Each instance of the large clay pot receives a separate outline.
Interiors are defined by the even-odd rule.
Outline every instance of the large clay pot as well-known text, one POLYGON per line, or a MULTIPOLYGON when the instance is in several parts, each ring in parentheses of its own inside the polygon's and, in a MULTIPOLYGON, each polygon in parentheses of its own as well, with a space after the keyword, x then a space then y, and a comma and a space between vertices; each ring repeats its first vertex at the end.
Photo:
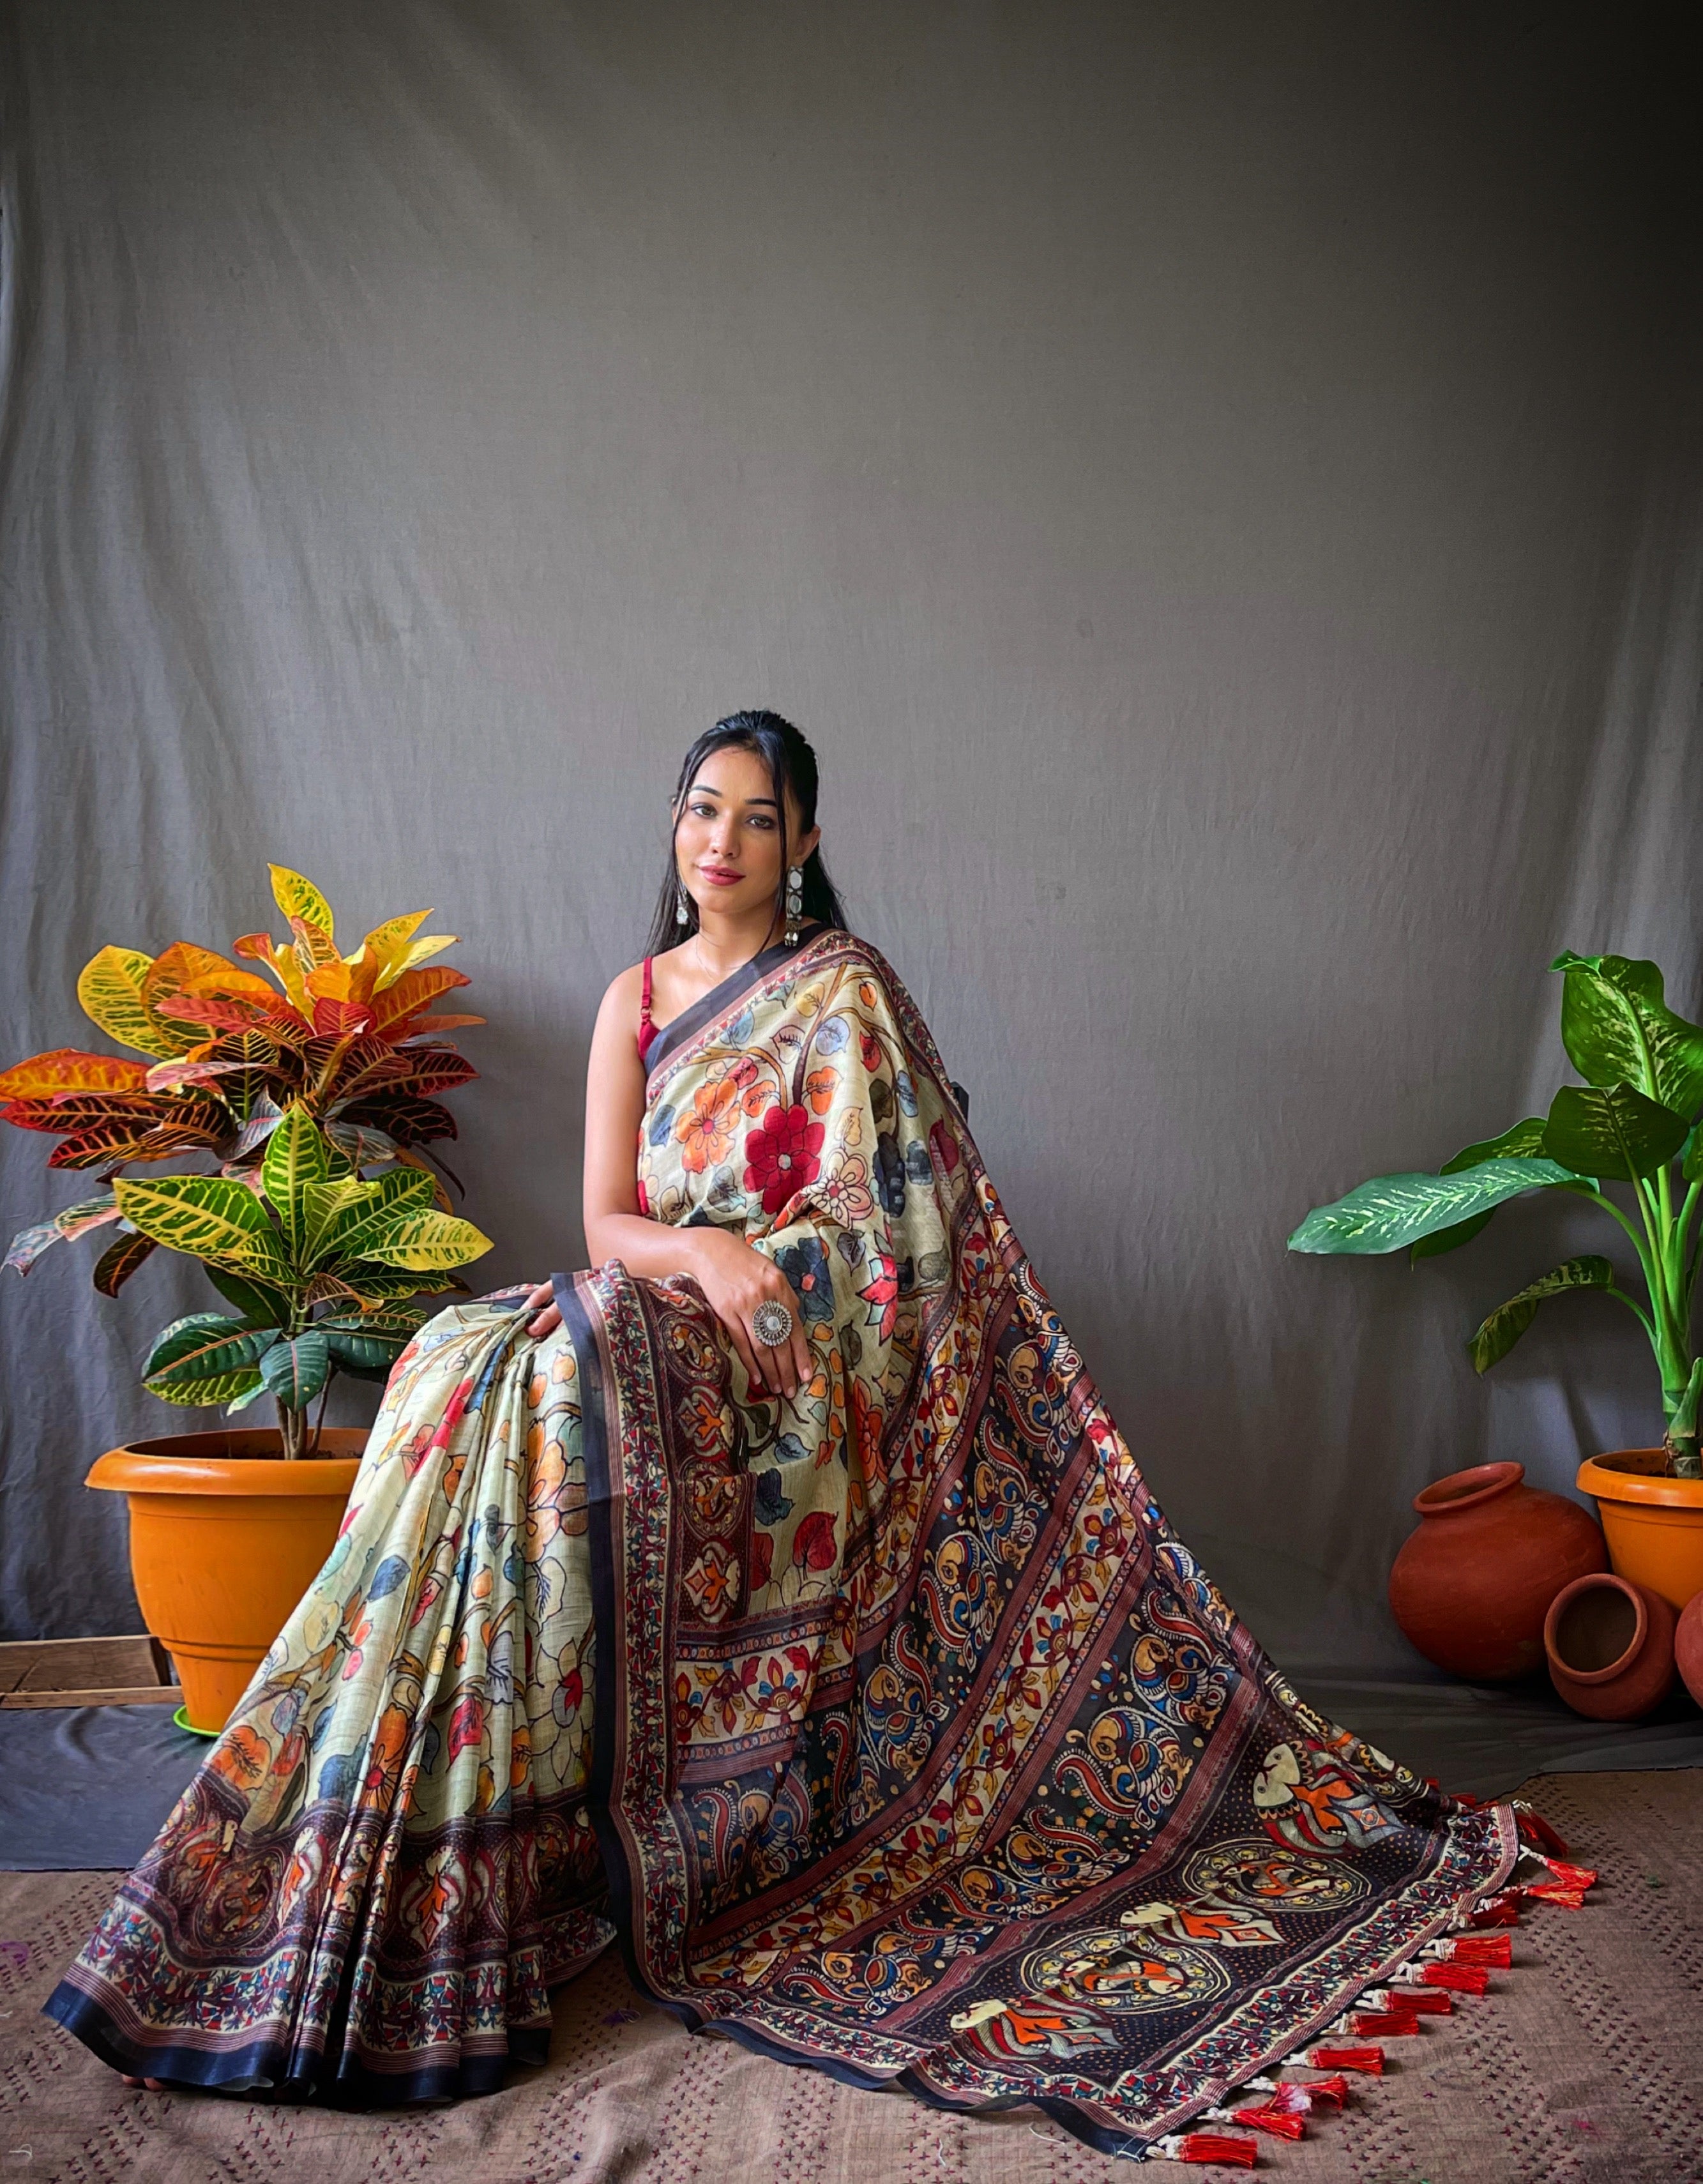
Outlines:
POLYGON ((255 1429, 170 1436, 110 1451, 97 1459, 85 1483, 128 1495, 133 1583, 147 1627, 170 1652, 184 1690, 186 1724, 205 1734, 222 1729, 275 1638, 326 1560, 336 1540, 367 1436, 362 1429, 324 1431, 319 1457, 284 1462, 275 1430, 255 1429))
POLYGON ((1703 1708, 1703 1590, 1693 1596, 1678 1616, 1675 1635, 1676 1667, 1692 1699, 1703 1708))
POLYGON ((1422 1521, 1395 1558, 1389 1581, 1390 1606, 1405 1635, 1428 1659, 1454 1674, 1478 1682, 1510 1682, 1538 1671, 1544 1663, 1544 1615, 1556 1594, 1574 1579, 1608 1567, 1602 1531, 1582 1507, 1562 1496, 1526 1486, 1522 1464, 1503 1461, 1467 1468, 1435 1482, 1416 1496, 1412 1506, 1422 1521))
POLYGON ((1620 1451, 1587 1460, 1578 1471, 1577 1485, 1596 1499, 1615 1573, 1657 1592, 1678 1612, 1703 1587, 1703 1481, 1667 1477, 1665 1451, 1656 1448, 1620 1451))
POLYGON ((1558 1693, 1576 1713, 1599 1720, 1633 1720, 1648 1713, 1668 1695, 1675 1681, 1675 1612, 1661 1595, 1613 1574, 1600 1573, 1576 1579, 1555 1598, 1544 1619, 1544 1641, 1552 1681, 1558 1693))

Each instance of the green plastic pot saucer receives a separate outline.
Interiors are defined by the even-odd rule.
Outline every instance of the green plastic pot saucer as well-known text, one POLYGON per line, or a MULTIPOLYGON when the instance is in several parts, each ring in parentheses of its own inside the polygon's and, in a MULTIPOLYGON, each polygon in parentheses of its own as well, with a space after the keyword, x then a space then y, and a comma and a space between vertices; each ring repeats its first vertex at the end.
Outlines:
POLYGON ((175 1710, 172 1718, 175 1724, 190 1735, 209 1741, 215 1741, 223 1731, 202 1729, 192 1724, 187 1718, 186 1706, 180 1705, 175 1710))

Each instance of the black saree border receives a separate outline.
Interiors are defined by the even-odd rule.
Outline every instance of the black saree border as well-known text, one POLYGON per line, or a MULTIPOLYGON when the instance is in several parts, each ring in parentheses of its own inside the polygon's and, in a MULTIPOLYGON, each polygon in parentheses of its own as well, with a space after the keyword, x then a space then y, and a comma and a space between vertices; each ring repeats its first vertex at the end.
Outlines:
POLYGON ((671 1056, 699 1032, 732 1008, 773 971, 800 955, 826 933, 842 929, 818 925, 802 933, 796 941, 778 943, 750 959, 693 1004, 659 1028, 646 1060, 647 1084, 650 1083, 671 1056))

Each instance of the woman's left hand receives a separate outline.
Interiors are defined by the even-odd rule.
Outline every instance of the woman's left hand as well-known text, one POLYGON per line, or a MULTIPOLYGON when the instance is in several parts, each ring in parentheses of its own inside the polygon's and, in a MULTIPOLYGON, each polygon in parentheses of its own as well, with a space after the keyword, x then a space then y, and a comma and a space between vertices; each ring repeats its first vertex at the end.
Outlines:
POLYGON ((526 1300, 526 1308, 537 1315, 528 1322, 528 1333, 535 1339, 542 1340, 561 1325, 561 1315, 554 1302, 553 1283, 547 1279, 535 1287, 526 1300))

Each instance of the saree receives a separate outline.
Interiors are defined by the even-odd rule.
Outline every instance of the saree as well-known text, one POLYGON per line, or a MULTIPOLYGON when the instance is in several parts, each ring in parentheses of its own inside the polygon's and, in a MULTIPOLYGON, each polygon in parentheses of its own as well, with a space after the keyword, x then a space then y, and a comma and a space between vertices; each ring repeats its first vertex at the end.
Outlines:
POLYGON ((790 1402, 755 1390, 693 1281, 634 1279, 617 1261, 554 1282, 564 1324, 534 1341, 520 1291, 451 1306, 423 1329, 392 1374, 335 1549, 201 1769, 47 2006, 109 2062, 170 2081, 384 2105, 495 2088, 511 2063, 545 2058, 551 1989, 617 1941, 636 1986, 683 2020, 781 2059, 956 2109, 1035 2103, 1104 2151, 1173 2152, 1186 2123, 1317 2039, 1507 1881, 1522 1852, 1514 1808, 1452 1799, 1302 1702, 1168 1525, 1005 1215, 927 1027, 888 963, 849 933, 822 929, 760 956, 662 1030, 652 1052, 637 1157, 641 1206, 659 1223, 723 1226, 774 1259, 793 1288, 815 1371, 790 1402))

